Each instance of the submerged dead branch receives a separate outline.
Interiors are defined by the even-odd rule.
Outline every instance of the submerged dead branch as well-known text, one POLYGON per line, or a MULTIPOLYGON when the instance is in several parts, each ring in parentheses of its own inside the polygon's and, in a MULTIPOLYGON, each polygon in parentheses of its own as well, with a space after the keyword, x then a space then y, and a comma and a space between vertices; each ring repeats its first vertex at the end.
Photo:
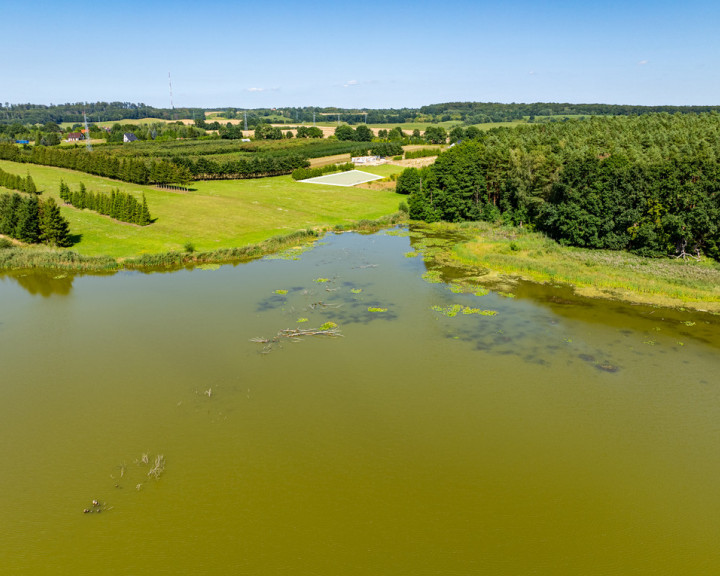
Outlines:
POLYGON ((149 477, 151 476, 157 479, 164 472, 165 464, 165 460, 164 455, 160 454, 156 456, 153 467, 150 470, 147 475, 149 477))
POLYGON ((342 337, 340 330, 335 322, 327 322, 319 328, 302 329, 298 328, 288 328, 280 330, 274 337, 270 338, 255 337, 249 341, 265 344, 261 353, 267 354, 271 351, 274 345, 280 343, 284 340, 293 341, 298 341, 306 337, 316 336, 337 337, 342 337))

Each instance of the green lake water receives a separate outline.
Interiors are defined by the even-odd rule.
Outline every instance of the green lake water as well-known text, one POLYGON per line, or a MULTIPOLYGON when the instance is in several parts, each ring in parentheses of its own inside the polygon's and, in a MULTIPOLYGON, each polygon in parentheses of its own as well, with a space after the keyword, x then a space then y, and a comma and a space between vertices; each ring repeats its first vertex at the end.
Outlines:
POLYGON ((456 574, 537 575, 719 574, 720 566, 720 317, 575 298, 566 289, 519 284, 512 299, 492 292, 485 295, 454 293, 447 284, 426 282, 422 257, 408 258, 410 238, 384 233, 330 235, 295 259, 269 258, 236 266, 148 274, 125 272, 107 276, 0 275, 0 575, 189 574, 306 575, 449 575, 456 574), (337 323, 342 337, 284 338, 268 347, 252 338, 272 339, 282 328, 318 328, 327 321, 337 323), (453 304, 498 314, 442 314, 453 304), (165 458, 161 474, 148 476, 158 454, 165 458))

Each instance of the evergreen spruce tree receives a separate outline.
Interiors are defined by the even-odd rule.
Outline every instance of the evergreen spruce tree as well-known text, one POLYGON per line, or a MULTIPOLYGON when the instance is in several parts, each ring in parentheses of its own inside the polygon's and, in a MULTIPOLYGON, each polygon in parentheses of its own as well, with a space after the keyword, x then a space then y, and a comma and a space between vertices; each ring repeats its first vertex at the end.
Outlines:
POLYGON ((18 214, 18 218, 15 230, 14 236, 19 240, 26 243, 37 243, 39 239, 39 204, 38 197, 34 195, 22 200, 18 214))
POLYGON ((29 172, 25 180, 25 192, 33 194, 37 194, 37 189, 35 184, 29 172))
POLYGON ((2 214, 0 216, 0 234, 8 236, 15 237, 15 230, 17 225, 17 221, 22 200, 19 194, 15 193, 9 196, 10 197, 6 204, 2 214))
POLYGON ((46 244, 62 247, 69 247, 72 243, 70 238, 68 221, 63 218, 58 207, 52 198, 48 198, 45 202, 41 203, 40 208, 41 215, 39 225, 40 232, 39 237, 40 241, 46 244))
POLYGON ((59 195, 62 200, 67 203, 69 202, 70 196, 70 192, 69 187, 65 184, 63 180, 61 180, 60 187, 59 195))
POLYGON ((142 226, 149 225, 152 220, 148 207, 145 195, 143 192, 142 200, 142 204, 140 217, 137 223, 142 226))

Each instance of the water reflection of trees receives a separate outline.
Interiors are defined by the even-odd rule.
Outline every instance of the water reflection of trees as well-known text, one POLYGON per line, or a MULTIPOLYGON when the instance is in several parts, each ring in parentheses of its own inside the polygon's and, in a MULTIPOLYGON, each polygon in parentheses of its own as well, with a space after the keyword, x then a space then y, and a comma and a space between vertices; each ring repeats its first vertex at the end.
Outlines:
POLYGON ((3 277, 16 281, 19 285, 33 295, 39 295, 46 298, 54 294, 64 296, 69 295, 72 289, 74 276, 68 274, 47 272, 31 271, 19 273, 13 273, 3 277))

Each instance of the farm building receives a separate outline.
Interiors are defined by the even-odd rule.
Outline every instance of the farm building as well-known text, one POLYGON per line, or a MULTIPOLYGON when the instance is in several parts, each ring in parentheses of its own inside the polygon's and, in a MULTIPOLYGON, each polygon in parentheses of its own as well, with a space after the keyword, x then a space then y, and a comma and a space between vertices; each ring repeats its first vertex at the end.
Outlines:
POLYGON ((82 133, 78 132, 72 132, 74 133, 69 133, 67 136, 67 142, 76 142, 84 139, 84 137, 82 133))
POLYGON ((137 136, 133 133, 124 133, 123 137, 123 141, 124 143, 133 142, 138 140, 137 136))
POLYGON ((380 156, 364 156, 362 157, 352 157, 351 160, 353 164, 358 165, 376 165, 385 163, 385 159, 380 156))

